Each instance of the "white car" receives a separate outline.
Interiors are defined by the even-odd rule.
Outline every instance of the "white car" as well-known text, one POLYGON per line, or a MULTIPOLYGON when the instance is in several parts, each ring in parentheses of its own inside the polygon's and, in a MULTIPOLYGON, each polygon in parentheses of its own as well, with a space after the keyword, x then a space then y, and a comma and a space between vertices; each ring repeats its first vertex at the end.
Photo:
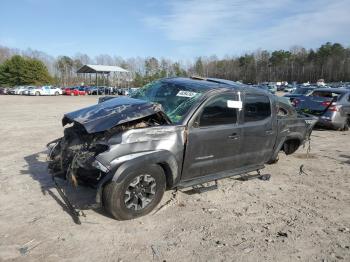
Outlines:
POLYGON ((26 90, 26 86, 19 86, 14 89, 14 94, 17 95, 21 95, 23 92, 24 91, 26 90))
POLYGON ((33 86, 26 86, 20 94, 23 95, 29 95, 29 93, 31 89, 35 89, 37 87, 33 86))
POLYGON ((40 87, 37 87, 29 90, 29 95, 41 96, 44 95, 56 95, 54 96, 62 95, 62 90, 59 88, 52 86, 44 86, 40 87))

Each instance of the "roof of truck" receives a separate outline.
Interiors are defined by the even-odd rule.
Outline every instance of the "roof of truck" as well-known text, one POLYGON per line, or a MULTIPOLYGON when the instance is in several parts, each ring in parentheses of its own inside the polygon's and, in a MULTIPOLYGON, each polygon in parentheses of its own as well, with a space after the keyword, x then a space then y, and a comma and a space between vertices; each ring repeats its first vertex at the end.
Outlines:
POLYGON ((164 78, 159 81, 181 85, 188 87, 202 88, 206 91, 222 89, 234 89, 242 91, 248 89, 258 93, 265 93, 266 91, 256 88, 237 82, 229 80, 222 79, 216 78, 211 78, 191 77, 187 78, 181 77, 175 77, 171 78, 164 78))

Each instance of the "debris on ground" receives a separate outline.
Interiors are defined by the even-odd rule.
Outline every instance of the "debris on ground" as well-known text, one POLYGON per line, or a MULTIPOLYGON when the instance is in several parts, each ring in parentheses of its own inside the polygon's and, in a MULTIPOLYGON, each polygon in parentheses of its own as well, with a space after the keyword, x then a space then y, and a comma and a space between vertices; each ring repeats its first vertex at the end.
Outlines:
POLYGON ((288 237, 288 233, 280 231, 278 232, 277 233, 277 237, 288 237))
POLYGON ((20 253, 20 254, 24 256, 25 255, 31 250, 35 248, 41 244, 41 242, 39 242, 34 239, 31 240, 23 245, 18 249, 20 253))

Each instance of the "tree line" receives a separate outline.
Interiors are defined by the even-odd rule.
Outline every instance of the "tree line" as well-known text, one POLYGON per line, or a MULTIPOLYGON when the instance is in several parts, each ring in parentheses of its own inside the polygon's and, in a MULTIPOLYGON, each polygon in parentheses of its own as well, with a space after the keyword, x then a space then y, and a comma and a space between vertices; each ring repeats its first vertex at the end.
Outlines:
MULTIPOLYGON (((75 85, 85 80, 84 76, 75 73, 83 64, 117 65, 131 72, 132 86, 141 86, 156 79, 164 77, 198 75, 198 76, 222 78, 247 83, 256 83, 270 81, 280 81, 315 82, 321 78, 329 82, 350 81, 350 48, 337 43, 328 42, 315 49, 311 49, 295 46, 287 50, 280 50, 270 51, 261 49, 239 56, 228 56, 221 58, 214 56, 206 56, 198 57, 190 61, 179 61, 163 58, 148 57, 144 58, 140 57, 126 58, 104 54, 92 58, 86 54, 77 54, 73 56, 65 56, 53 57, 43 52, 29 49, 24 51, 0 46, 0 84, 9 86, 31 84, 54 84, 63 86, 70 85, 75 85)), ((121 81, 119 85, 127 85, 121 81)), ((116 83, 109 83, 115 86, 116 83)))

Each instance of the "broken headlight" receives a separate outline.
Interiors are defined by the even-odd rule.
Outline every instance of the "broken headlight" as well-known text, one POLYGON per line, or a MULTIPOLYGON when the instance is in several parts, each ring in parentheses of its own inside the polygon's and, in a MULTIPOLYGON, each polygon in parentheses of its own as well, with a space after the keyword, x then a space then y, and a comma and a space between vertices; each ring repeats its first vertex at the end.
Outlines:
POLYGON ((106 166, 96 159, 91 163, 92 166, 101 171, 105 173, 107 173, 108 172, 110 167, 106 166))

